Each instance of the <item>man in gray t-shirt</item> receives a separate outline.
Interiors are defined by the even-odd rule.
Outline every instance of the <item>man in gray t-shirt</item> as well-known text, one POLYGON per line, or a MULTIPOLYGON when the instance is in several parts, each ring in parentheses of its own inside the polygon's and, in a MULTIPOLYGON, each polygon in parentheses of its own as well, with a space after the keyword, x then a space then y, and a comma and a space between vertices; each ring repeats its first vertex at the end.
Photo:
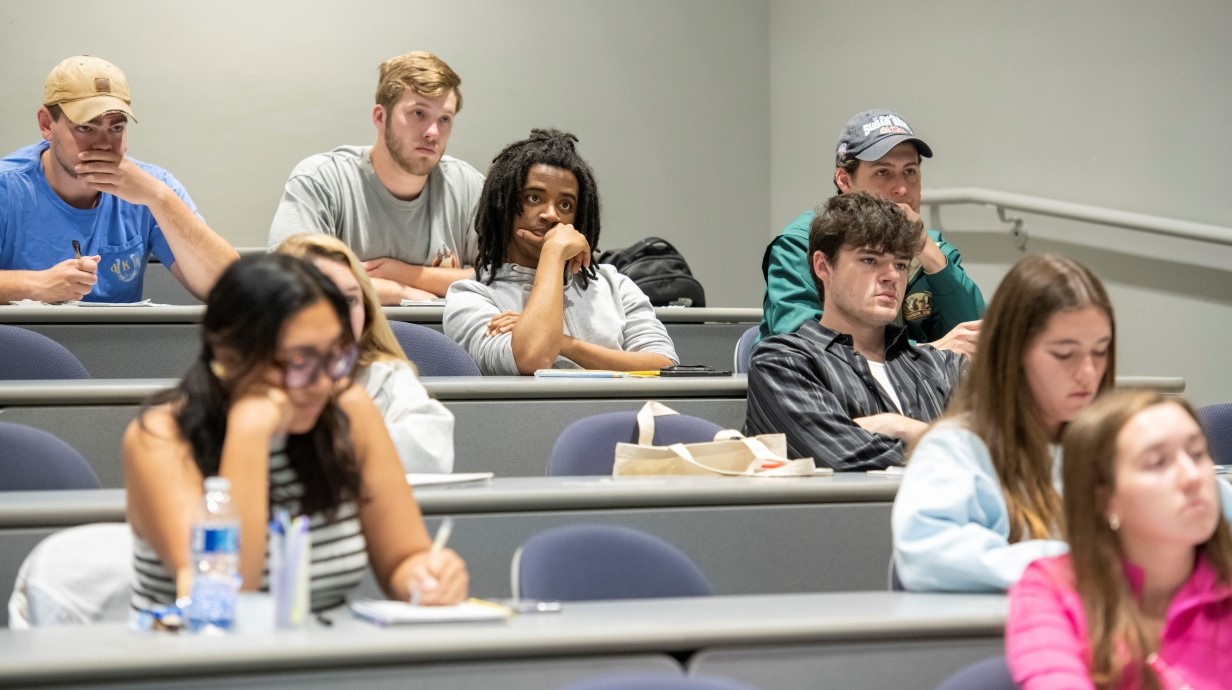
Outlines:
POLYGON ((431 53, 413 52, 382 62, 372 119, 377 132, 374 146, 345 146, 304 159, 291 173, 271 226, 268 244, 271 250, 288 236, 306 231, 336 235, 354 251, 364 263, 383 304, 397 304, 406 299, 428 299, 443 296, 453 282, 471 277, 478 248, 472 221, 484 178, 475 168, 444 153, 456 114, 461 108, 460 79, 448 65, 431 53))

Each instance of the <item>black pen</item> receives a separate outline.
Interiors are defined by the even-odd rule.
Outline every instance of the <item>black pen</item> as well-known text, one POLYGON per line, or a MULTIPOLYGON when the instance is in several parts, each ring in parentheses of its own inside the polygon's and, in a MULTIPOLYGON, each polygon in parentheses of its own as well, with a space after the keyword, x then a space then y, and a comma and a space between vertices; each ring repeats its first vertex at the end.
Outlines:
POLYGON ((75 257, 78 260, 82 258, 81 252, 81 248, 80 244, 78 240, 74 239, 72 242, 72 246, 74 251, 75 257))

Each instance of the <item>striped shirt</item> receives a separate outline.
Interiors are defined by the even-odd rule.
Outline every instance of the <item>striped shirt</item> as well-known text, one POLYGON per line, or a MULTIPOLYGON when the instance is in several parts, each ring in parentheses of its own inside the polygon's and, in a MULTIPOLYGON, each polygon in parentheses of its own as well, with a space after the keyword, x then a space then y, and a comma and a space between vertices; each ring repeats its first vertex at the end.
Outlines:
MULTIPOLYGON (((795 333, 772 336, 762 341, 753 352, 748 377, 745 434, 786 433, 790 457, 812 457, 819 466, 827 466, 839 471, 865 471, 903 464, 904 444, 896 438, 866 431, 852 420, 880 413, 901 413, 870 372, 867 360, 855 352, 851 335, 838 333, 808 320, 795 333)), ((901 326, 886 326, 885 368, 906 417, 929 423, 941 414, 959 380, 965 359, 957 353, 911 344, 901 326)))
MULTIPOLYGON (((352 500, 339 505, 331 521, 323 511, 311 515, 309 531, 311 539, 310 571, 311 607, 314 612, 344 604, 346 595, 360 584, 368 564, 366 545, 358 515, 356 502, 352 500)), ((133 609, 144 610, 156 605, 168 605, 174 603, 176 590, 174 579, 163 566, 156 553, 144 539, 134 534, 134 561, 135 577, 131 602, 133 609)), ((293 516, 299 514, 299 497, 303 495, 303 488, 294 469, 289 466, 285 452, 273 452, 270 457, 270 493, 278 499, 271 502, 270 511, 283 507, 293 516)), ((267 541, 266 562, 262 572, 261 591, 269 591, 268 546, 267 541)))

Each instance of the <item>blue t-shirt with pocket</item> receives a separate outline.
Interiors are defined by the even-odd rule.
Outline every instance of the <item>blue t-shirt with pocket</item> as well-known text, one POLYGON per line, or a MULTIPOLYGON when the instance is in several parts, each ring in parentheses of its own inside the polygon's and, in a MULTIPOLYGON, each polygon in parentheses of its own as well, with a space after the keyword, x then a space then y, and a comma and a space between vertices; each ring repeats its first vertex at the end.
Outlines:
MULTIPOLYGON (((100 255, 98 282, 83 300, 95 302, 136 302, 142 300, 144 271, 147 257, 152 253, 170 270, 175 258, 149 207, 127 202, 111 194, 100 193, 98 205, 91 209, 74 208, 62 200, 49 185, 43 171, 41 155, 50 145, 43 141, 11 153, 0 161, 0 270, 44 270, 73 257, 72 239, 79 240, 82 256, 100 255)), ((167 170, 132 159, 135 164, 165 184, 196 213, 196 207, 183 187, 167 170)))

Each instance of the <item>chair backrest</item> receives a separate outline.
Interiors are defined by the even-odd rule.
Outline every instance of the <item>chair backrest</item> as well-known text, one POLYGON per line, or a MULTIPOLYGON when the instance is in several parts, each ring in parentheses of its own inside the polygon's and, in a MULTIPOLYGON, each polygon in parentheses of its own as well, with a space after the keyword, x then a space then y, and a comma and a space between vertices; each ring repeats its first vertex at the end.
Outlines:
MULTIPOLYGON (((558 437, 550 454, 547 469, 548 476, 579 476, 612 475, 616 443, 621 442, 638 443, 637 412, 612 412, 587 417, 571 423, 558 437)), ((653 443, 657 445, 711 441, 723 427, 705 420, 685 414, 655 416, 655 430, 653 443)))
POLYGON ((0 491, 32 491, 100 488, 100 482, 97 475, 81 454, 68 444, 49 432, 21 424, 0 421, 0 472, 0 491))
POLYGON ((1018 686, 1013 680, 1004 656, 996 656, 968 665, 943 681, 935 690, 1018 690, 1018 686))
POLYGON ((390 321, 389 325, 407 357, 417 366, 420 376, 479 376, 481 373, 476 363, 463 347, 442 333, 422 325, 398 321, 390 321))
POLYGON ((748 373, 752 351, 756 345, 759 332, 759 326, 752 326, 741 335, 736 345, 734 353, 734 373, 748 373))
POLYGON ((125 621, 129 610, 133 578, 132 535, 127 523, 99 523, 73 527, 53 533, 37 545, 21 564, 8 606, 10 628, 21 629, 46 625, 125 621))
POLYGON ((561 601, 572 601, 701 596, 714 595, 714 589, 702 572, 683 552, 658 537, 627 527, 597 524, 578 524, 549 529, 531 537, 515 553, 512 565, 512 592, 519 598, 561 601))
POLYGON ((0 326, 0 368, 0 380, 83 379, 91 378, 88 371, 73 353, 56 341, 39 333, 15 326, 5 324, 0 326))
POLYGON ((688 676, 670 672, 631 672, 590 678, 567 685, 560 690, 758 690, 754 687, 730 679, 714 676, 688 676))
POLYGON ((1204 406, 1197 411, 1208 440, 1210 453, 1215 463, 1222 465, 1232 465, 1232 403, 1222 403, 1204 406))

